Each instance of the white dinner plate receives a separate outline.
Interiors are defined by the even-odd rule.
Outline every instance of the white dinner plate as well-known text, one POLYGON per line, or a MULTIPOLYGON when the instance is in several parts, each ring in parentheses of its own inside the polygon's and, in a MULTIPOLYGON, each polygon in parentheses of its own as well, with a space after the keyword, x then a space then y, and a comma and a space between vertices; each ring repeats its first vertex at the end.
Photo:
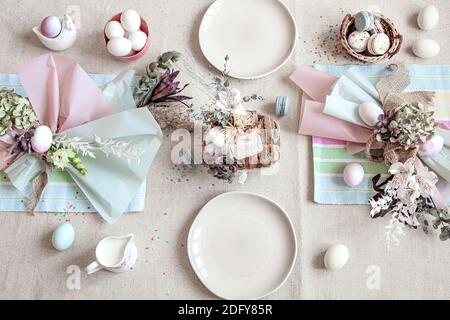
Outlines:
POLYGON ((282 66, 290 57, 294 50, 297 36, 296 23, 290 11, 281 0, 217 0, 209 7, 204 16, 199 29, 199 40, 201 49, 208 62, 219 70, 223 71, 225 55, 229 56, 228 68, 230 76, 241 79, 253 79, 263 77, 273 72, 282 66))
POLYGON ((287 214, 279 205, 265 197, 256 194, 245 192, 230 192, 219 195, 211 200, 202 208, 191 226, 188 237, 188 254, 192 267, 203 284, 214 294, 224 299, 259 299, 276 291, 287 279, 295 263, 297 249, 295 232, 292 224, 287 214))

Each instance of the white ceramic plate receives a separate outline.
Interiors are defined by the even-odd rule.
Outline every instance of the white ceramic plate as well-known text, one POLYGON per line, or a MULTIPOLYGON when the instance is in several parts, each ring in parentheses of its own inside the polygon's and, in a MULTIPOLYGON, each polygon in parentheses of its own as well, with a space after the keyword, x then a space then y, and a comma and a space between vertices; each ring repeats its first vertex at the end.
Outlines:
POLYGON ((219 297, 227 299, 257 299, 269 295, 279 288, 287 279, 295 263, 297 249, 295 232, 289 217, 279 205, 265 197, 256 194, 244 192, 229 192, 219 195, 211 200, 202 208, 191 226, 188 237, 188 253, 191 264, 202 283, 212 292, 219 297))
POLYGON ((201 49, 208 62, 219 70, 223 71, 225 55, 228 55, 230 59, 228 64, 229 76, 241 79, 253 79, 263 77, 273 72, 282 66, 290 57, 294 51, 297 34, 295 21, 289 9, 279 0, 217 0, 207 10, 200 25, 199 40, 201 49))

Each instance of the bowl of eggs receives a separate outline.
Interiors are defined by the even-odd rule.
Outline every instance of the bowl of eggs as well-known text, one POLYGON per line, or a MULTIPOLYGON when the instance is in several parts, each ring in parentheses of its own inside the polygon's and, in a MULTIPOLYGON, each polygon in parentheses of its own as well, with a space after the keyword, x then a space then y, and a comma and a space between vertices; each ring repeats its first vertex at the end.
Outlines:
POLYGON ((104 39, 106 46, 108 52, 117 59, 123 61, 133 61, 139 59, 147 52, 150 45, 150 38, 148 24, 135 10, 130 9, 115 15, 106 23, 104 30, 104 39))

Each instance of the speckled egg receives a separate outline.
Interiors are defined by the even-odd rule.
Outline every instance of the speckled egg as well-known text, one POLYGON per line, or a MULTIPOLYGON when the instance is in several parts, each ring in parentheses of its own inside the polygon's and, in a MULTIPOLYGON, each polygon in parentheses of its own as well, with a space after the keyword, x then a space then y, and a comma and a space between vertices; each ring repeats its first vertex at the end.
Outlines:
POLYGON ((348 186, 353 187, 357 186, 363 181, 364 177, 364 169, 361 164, 357 163, 350 163, 345 166, 343 173, 343 177, 344 181, 348 186))
POLYGON ((444 145, 444 140, 441 136, 437 135, 434 135, 434 136, 421 145, 419 151, 419 155, 424 156, 433 156, 439 153, 442 149, 444 145))
POLYGON ((327 269, 332 270, 337 270, 342 268, 347 262, 349 257, 349 253, 348 249, 345 245, 341 244, 336 244, 328 248, 324 256, 324 264, 327 269))
POLYGON ((384 113, 383 109, 376 104, 371 102, 367 102, 360 104, 358 108, 358 112, 360 117, 363 122, 372 127, 373 126, 378 122, 378 119, 380 115, 384 114, 384 113))
POLYGON ((348 37, 348 41, 349 45, 354 51, 359 53, 364 52, 367 48, 368 42, 370 38, 370 34, 369 33, 365 31, 362 32, 354 30, 348 37))
POLYGON ((73 226, 69 223, 66 223, 59 225, 54 231, 52 235, 52 244, 55 249, 61 251, 65 250, 72 246, 73 243, 75 239, 75 232, 73 226))
POLYGON ((34 134, 31 138, 31 145, 33 150, 37 153, 44 153, 48 151, 52 143, 53 139, 53 134, 50 128, 44 125, 43 125, 36 127, 34 134))
POLYGON ((62 27, 61 22, 59 18, 55 16, 49 16, 45 18, 41 22, 40 26, 40 30, 42 34, 46 37, 50 38, 54 38, 59 35, 62 29, 62 27))

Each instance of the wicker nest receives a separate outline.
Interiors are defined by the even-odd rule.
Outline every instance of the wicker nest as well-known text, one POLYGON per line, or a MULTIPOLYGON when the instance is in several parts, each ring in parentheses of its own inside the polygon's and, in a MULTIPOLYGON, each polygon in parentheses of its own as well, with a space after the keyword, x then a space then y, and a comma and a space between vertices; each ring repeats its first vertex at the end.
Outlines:
POLYGON ((353 50, 350 46, 348 42, 348 38, 349 34, 356 30, 354 24, 354 16, 350 14, 346 15, 343 20, 340 31, 340 40, 342 45, 347 52, 352 56, 358 60, 367 63, 373 63, 387 58, 389 59, 396 54, 400 50, 403 38, 401 34, 400 35, 395 26, 391 20, 383 15, 379 13, 374 13, 375 17, 378 18, 379 24, 383 31, 389 38, 391 44, 389 50, 385 54, 381 55, 374 55, 370 54, 367 50, 363 52, 359 53, 353 50))

